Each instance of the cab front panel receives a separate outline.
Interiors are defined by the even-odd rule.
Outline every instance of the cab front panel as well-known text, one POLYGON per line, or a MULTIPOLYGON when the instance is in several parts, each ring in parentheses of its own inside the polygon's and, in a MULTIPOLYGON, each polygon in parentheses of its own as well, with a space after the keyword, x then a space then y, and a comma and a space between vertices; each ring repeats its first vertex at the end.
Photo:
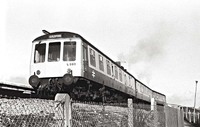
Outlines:
POLYGON ((45 40, 38 42, 33 42, 33 49, 31 63, 31 75, 36 75, 40 78, 62 77, 65 74, 70 70, 72 71, 72 75, 75 76, 81 76, 81 40, 79 39, 58 39, 54 40, 45 40))

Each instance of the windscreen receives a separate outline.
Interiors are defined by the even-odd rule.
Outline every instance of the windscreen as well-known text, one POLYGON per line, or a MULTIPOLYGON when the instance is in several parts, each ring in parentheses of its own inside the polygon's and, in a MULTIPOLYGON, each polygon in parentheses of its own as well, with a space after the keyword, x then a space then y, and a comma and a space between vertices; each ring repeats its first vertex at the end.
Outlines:
POLYGON ((64 42, 63 57, 63 61, 75 61, 76 59, 76 42, 64 42))
POLYGON ((59 61, 60 59, 60 44, 61 46, 60 42, 52 42, 54 43, 49 43, 48 57, 48 61, 51 62, 59 61))
POLYGON ((36 44, 35 47, 34 59, 34 63, 41 63, 45 61, 45 54, 46 48, 46 44, 36 44))

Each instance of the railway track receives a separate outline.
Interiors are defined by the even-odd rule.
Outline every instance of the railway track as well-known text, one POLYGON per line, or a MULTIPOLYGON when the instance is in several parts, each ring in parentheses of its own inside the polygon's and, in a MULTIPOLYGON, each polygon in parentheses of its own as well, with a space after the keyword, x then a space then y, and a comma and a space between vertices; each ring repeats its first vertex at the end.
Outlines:
POLYGON ((15 83, 6 81, 0 81, 0 98, 27 98, 34 97, 35 95, 35 94, 32 87, 31 86, 19 83, 15 83))

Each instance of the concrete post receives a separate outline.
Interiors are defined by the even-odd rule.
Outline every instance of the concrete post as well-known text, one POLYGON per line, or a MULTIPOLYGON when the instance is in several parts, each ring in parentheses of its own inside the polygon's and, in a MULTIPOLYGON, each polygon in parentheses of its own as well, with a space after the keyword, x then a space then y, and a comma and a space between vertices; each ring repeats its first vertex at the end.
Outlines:
POLYGON ((151 98, 151 110, 156 110, 156 102, 154 98, 151 98))
POLYGON ((153 111, 154 119, 154 127, 157 127, 158 118, 157 113, 157 104, 154 98, 151 98, 151 111, 153 111))
POLYGON ((189 121, 191 124, 191 114, 190 109, 188 113, 189 117, 189 121))
POLYGON ((133 100, 132 99, 128 99, 128 127, 134 127, 133 118, 133 100))
POLYGON ((186 115, 186 119, 188 119, 188 107, 186 107, 186 112, 185 110, 186 115))
POLYGON ((196 123, 196 114, 194 110, 193 115, 193 123, 196 123))
POLYGON ((70 123, 71 119, 71 105, 70 96, 68 94, 62 93, 58 93, 57 95, 56 93, 55 100, 56 101, 63 103, 64 107, 63 105, 64 111, 64 117, 63 115, 64 119, 64 127, 71 127, 70 123))
POLYGON ((180 116, 179 121, 180 119, 179 127, 183 127, 184 125, 184 112, 183 108, 180 108, 180 116))

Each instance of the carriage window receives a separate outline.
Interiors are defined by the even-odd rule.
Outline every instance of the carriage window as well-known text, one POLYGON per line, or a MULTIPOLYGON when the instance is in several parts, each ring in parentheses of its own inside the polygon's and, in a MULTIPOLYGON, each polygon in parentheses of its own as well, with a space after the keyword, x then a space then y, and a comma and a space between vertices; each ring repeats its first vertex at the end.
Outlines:
POLYGON ((60 60, 60 42, 55 42, 53 43, 49 43, 48 59, 49 62, 58 61, 60 60))
POLYGON ((40 63, 45 61, 45 56, 46 48, 46 44, 37 44, 35 47, 34 59, 34 63, 40 63))
POLYGON ((141 84, 140 87, 140 91, 143 92, 143 88, 141 84))
POLYGON ((124 76, 124 80, 125 86, 127 81, 126 75, 125 73, 124 76))
POLYGON ((107 74, 111 75, 111 70, 110 63, 107 59, 107 74))
POLYGON ((122 83, 122 72, 120 68, 119 73, 119 78, 122 83))
POLYGON ((129 76, 129 86, 131 86, 131 80, 132 82, 131 76, 129 76))
POLYGON ((95 51, 91 49, 90 50, 90 64, 95 67, 96 67, 95 55, 95 51))
POLYGON ((75 61, 76 59, 76 42, 64 42, 64 45, 63 49, 64 47, 63 52, 63 61, 75 61))
POLYGON ((118 79, 118 69, 116 65, 115 68, 115 78, 118 79))
POLYGON ((104 71, 103 58, 100 54, 99 56, 99 69, 102 71, 104 71))

